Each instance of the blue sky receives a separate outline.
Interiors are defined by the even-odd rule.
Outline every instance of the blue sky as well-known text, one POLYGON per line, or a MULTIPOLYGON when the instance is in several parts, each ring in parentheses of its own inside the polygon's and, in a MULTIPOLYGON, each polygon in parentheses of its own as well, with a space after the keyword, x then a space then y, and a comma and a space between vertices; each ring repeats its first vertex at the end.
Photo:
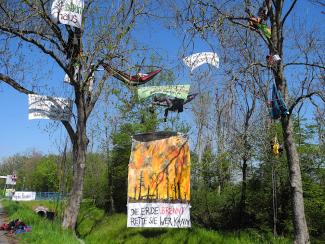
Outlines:
MULTIPOLYGON (((0 159, 18 153, 25 153, 34 150, 46 153, 56 153, 60 145, 64 140, 66 135, 64 130, 60 124, 58 125, 48 120, 28 120, 28 100, 27 96, 16 91, 6 84, 0 83, 0 112, 1 116, 0 125, 0 159), (51 129, 55 125, 55 130, 51 129)), ((165 59, 169 62, 165 64, 170 68, 176 65, 182 65, 179 55, 179 49, 182 43, 181 33, 177 34, 173 31, 167 29, 156 23, 152 23, 149 25, 143 25, 137 29, 139 41, 149 46, 165 59)), ((38 62, 41 65, 34 70, 39 70, 42 65, 47 65, 53 72, 49 79, 44 78, 44 83, 52 85, 58 89, 64 89, 63 94, 70 94, 72 89, 62 82, 64 76, 63 72, 51 63, 46 63, 44 57, 40 58, 38 54, 34 52, 33 58, 43 60, 38 62)), ((299 1, 295 14, 303 13, 313 17, 310 21, 322 24, 325 16, 320 13, 320 9, 310 4, 306 1, 299 1)), ((210 51, 204 43, 197 39, 195 45, 193 52, 206 51, 210 51)), ((191 79, 188 72, 185 69, 184 77, 177 77, 181 83, 191 79)), ((185 115, 181 115, 181 119, 189 119, 185 115)), ((28 78, 32 79, 32 73, 28 78)))

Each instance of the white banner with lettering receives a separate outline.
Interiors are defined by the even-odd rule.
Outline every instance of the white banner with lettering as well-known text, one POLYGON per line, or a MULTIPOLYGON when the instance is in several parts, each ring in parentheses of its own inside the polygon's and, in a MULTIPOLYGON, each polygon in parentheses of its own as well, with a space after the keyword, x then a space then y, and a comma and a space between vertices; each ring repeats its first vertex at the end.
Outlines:
POLYGON ((12 200, 17 201, 31 201, 36 199, 36 192, 28 192, 20 191, 16 191, 13 196, 12 199, 12 200))
POLYGON ((190 214, 190 204, 178 203, 142 203, 138 202, 136 203, 128 203, 127 207, 128 211, 127 227, 156 227, 179 228, 187 228, 191 227, 190 214))
POLYGON ((60 120, 69 121, 72 113, 72 101, 68 99, 64 98, 57 97, 43 96, 34 94, 30 94, 28 95, 29 101, 29 119, 47 119, 60 120))
POLYGON ((207 63, 212 65, 216 67, 217 68, 219 68, 219 58, 217 54, 212 52, 203 52, 199 53, 193 54, 183 59, 184 64, 191 68, 191 72, 192 71, 203 64, 207 63))
POLYGON ((82 0, 54 0, 52 4, 51 12, 52 20, 54 23, 58 23, 58 22, 63 24, 73 26, 79 28, 81 28, 82 18, 82 13, 84 6, 84 1, 82 0))

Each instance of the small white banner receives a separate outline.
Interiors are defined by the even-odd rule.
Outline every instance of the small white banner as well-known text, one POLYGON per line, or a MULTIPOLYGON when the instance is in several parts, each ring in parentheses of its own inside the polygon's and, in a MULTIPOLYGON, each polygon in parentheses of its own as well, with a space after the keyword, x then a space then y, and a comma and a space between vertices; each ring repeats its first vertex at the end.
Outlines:
POLYGON ((84 1, 82 0, 54 0, 52 4, 51 13, 52 20, 54 23, 58 23, 58 22, 63 24, 68 25, 79 28, 81 28, 82 18, 82 13, 84 6, 84 1))
POLYGON ((36 192, 30 192, 16 191, 13 196, 12 199, 12 200, 17 201, 31 201, 36 199, 36 192))
POLYGON ((16 178, 11 175, 7 175, 6 178, 6 185, 16 185, 16 178))
POLYGON ((29 102, 29 119, 45 119, 62 120, 69 121, 72 113, 72 101, 68 99, 64 98, 44 96, 32 94, 28 94, 29 102))
POLYGON ((128 203, 127 208, 128 210, 127 227, 155 227, 178 228, 187 228, 191 227, 190 214, 190 204, 176 203, 141 203, 128 203))
POLYGON ((217 68, 219 68, 219 58, 217 54, 212 52, 203 52, 199 53, 193 54, 183 59, 184 64, 191 68, 191 72, 192 71, 203 64, 207 63, 212 65, 216 67, 217 68))

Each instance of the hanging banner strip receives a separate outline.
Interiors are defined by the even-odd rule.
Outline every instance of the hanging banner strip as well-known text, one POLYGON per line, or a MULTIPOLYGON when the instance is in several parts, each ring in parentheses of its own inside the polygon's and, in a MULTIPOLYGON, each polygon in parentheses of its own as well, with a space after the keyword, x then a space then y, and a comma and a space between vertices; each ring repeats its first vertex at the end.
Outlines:
POLYGON ((161 94, 169 96, 175 97, 186 100, 190 89, 190 85, 172 85, 168 86, 154 86, 142 87, 138 89, 138 95, 139 99, 144 99, 157 94, 161 94))
POLYGON ((60 120, 69 121, 72 113, 72 101, 68 99, 64 98, 44 96, 34 94, 30 94, 28 95, 29 103, 29 119, 47 119, 60 120))

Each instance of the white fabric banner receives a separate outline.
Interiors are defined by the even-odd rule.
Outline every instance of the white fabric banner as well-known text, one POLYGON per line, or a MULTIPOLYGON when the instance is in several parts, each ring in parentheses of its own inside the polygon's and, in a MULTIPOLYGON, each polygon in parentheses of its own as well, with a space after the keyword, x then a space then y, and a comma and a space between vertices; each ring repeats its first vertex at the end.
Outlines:
POLYGON ((44 96, 34 94, 30 94, 28 95, 29 101, 29 119, 45 119, 62 120, 69 121, 72 113, 72 101, 68 99, 64 98, 44 96))
POLYGON ((199 53, 193 54, 183 59, 184 64, 191 68, 191 72, 192 71, 196 68, 205 63, 211 64, 217 68, 219 68, 219 58, 217 54, 212 52, 203 52, 199 53))
POLYGON ((82 0, 54 0, 52 4, 51 13, 52 20, 54 23, 58 23, 58 22, 63 24, 68 25, 79 28, 81 28, 82 18, 82 13, 84 6, 84 1, 82 0))
POLYGON ((6 178, 6 184, 9 185, 16 185, 16 179, 11 176, 13 175, 7 175, 6 178))
POLYGON ((12 199, 12 200, 17 201, 31 201, 36 199, 36 192, 28 192, 20 191, 16 191, 13 196, 12 199))
POLYGON ((179 228, 187 228, 191 227, 190 214, 190 204, 178 203, 142 203, 139 202, 135 203, 128 203, 127 206, 128 215, 127 222, 127 227, 156 227, 179 228))

